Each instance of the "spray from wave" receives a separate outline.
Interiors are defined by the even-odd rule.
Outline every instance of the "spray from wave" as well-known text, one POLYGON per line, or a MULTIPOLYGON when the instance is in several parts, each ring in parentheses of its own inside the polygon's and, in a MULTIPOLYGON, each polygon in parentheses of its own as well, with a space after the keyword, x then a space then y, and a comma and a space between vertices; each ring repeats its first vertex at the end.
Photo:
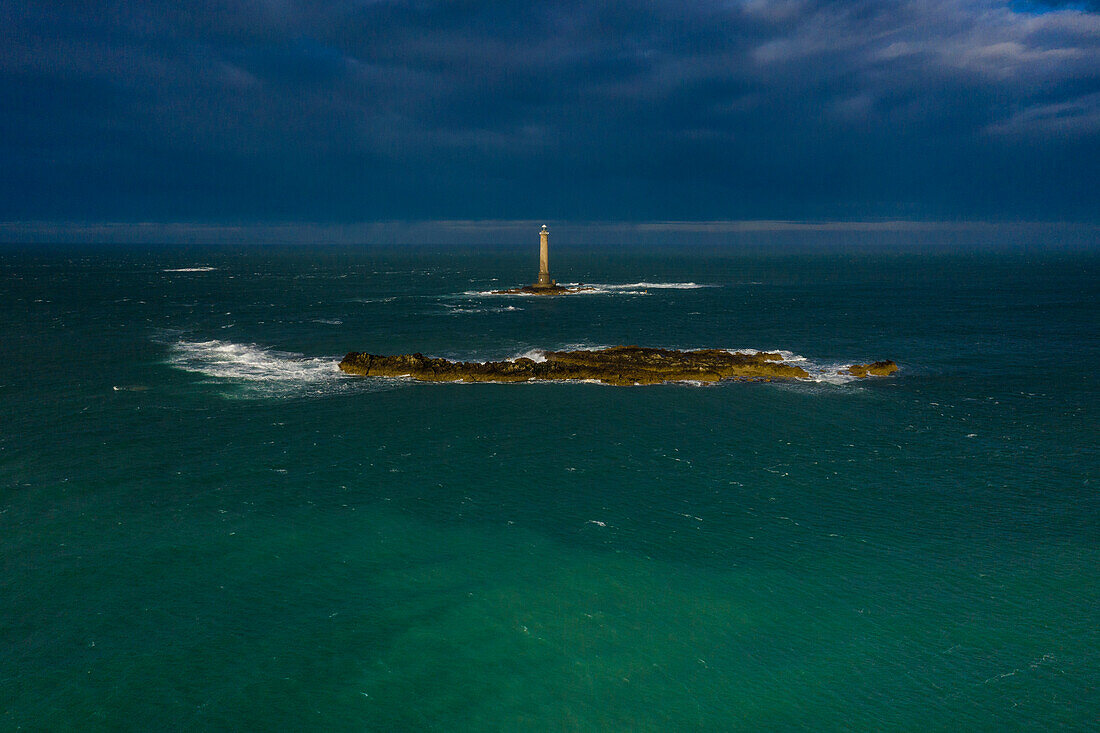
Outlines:
MULTIPOLYGON (((220 340, 198 341, 179 340, 172 344, 168 362, 174 367, 209 377, 204 382, 231 387, 224 394, 228 397, 245 398, 322 396, 344 391, 374 391, 397 388, 403 380, 387 379, 361 379, 345 375, 338 368, 339 357, 312 357, 253 344, 243 344, 220 340)), ((763 351, 780 354, 784 363, 799 365, 808 372, 809 378, 793 382, 840 385, 856 381, 856 376, 841 372, 849 363, 820 362, 785 350, 768 349, 763 351)), ((502 358, 511 361, 527 357, 537 362, 545 361, 545 349, 529 348, 518 353, 514 351, 502 358)), ((477 362, 501 360, 502 356, 445 354, 446 359, 477 362)), ((585 343, 564 344, 556 350, 601 349, 607 346, 585 343)), ((758 353, 756 348, 727 349, 732 353, 758 353)), ((709 387, 714 385, 688 382, 693 386, 709 387)))
POLYGON ((812 359, 787 350, 775 349, 736 348, 738 349, 725 349, 730 353, 754 354, 763 352, 770 353, 778 353, 782 358, 782 362, 803 368, 809 375, 808 379, 802 379, 796 380, 791 383, 803 383, 810 382, 822 384, 842 385, 861 379, 847 371, 849 366, 860 362, 860 360, 840 361, 812 359))
MULTIPOLYGON (((172 345, 168 361, 173 367, 211 377, 211 382, 234 387, 226 396, 247 397, 286 396, 317 396, 347 389, 363 389, 368 382, 347 377, 338 368, 339 357, 309 357, 299 353, 282 351, 254 344, 243 344, 220 340, 198 341, 179 340, 172 345)), ((376 383, 371 388, 380 389, 382 384, 376 383)))

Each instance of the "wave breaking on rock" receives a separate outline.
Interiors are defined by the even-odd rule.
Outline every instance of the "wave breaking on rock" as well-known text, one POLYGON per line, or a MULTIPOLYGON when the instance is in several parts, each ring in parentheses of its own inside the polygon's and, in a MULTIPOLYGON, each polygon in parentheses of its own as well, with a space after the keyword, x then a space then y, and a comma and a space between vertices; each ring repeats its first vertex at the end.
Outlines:
MULTIPOLYGON (((525 357, 505 361, 465 362, 425 356, 419 353, 387 356, 356 352, 347 353, 338 367, 347 374, 376 377, 404 377, 433 382, 511 382, 576 380, 595 381, 618 386, 645 385, 669 382, 690 382, 804 380, 813 378, 803 367, 787 363, 780 352, 745 353, 716 349, 684 351, 633 346, 616 346, 603 349, 541 352, 541 360, 525 357)), ((885 375, 897 370, 897 365, 890 361, 866 365, 853 365, 849 373, 855 376, 885 375)))

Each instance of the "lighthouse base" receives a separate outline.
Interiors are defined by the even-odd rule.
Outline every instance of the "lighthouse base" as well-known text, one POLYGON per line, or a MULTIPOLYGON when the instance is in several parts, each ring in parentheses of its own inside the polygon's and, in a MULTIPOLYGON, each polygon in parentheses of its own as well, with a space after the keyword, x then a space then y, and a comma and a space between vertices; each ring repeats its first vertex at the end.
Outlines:
POLYGON ((534 284, 505 290, 491 291, 494 295, 526 294, 543 295, 557 295, 591 291, 596 289, 590 286, 584 286, 566 287, 556 284, 556 282, 552 282, 548 285, 534 284))

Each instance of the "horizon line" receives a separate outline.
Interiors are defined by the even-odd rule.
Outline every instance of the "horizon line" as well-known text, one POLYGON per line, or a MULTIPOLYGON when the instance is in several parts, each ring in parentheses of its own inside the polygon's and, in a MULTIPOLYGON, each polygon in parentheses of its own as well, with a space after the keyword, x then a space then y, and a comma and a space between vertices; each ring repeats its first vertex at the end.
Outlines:
POLYGON ((611 243, 634 237, 649 240, 655 235, 673 235, 675 239, 695 239, 726 235, 745 235, 775 233, 863 233, 883 235, 928 232, 981 235, 1059 231, 1100 237, 1100 223, 1083 221, 922 220, 916 219, 819 220, 757 219, 723 220, 656 220, 624 221, 562 220, 555 224, 552 218, 533 219, 482 219, 390 220, 350 222, 292 221, 94 221, 26 220, 0 221, 0 242, 8 244, 362 244, 456 244, 489 243, 502 237, 525 234, 529 228, 536 232, 543 223, 566 236, 567 241, 611 243))

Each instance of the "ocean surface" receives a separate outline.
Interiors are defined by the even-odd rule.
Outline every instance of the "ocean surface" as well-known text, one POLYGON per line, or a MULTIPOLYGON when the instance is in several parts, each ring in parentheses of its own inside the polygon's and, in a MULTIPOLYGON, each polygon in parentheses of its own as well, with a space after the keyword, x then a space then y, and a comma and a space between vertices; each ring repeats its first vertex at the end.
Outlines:
POLYGON ((694 730, 1096 730, 1100 722, 1100 501, 1097 482, 1100 339, 1100 253, 1090 251, 843 247, 799 248, 554 247, 551 265, 559 281, 598 284, 596 292, 553 298, 488 294, 534 279, 534 243, 494 247, 49 247, 0 249, 0 730, 651 731, 694 730), (551 349, 616 345, 782 350, 821 378, 806 382, 618 387, 584 383, 434 384, 343 376, 336 363, 349 350, 495 360, 551 349), (902 370, 892 378, 843 381, 817 369, 894 358, 902 370))

